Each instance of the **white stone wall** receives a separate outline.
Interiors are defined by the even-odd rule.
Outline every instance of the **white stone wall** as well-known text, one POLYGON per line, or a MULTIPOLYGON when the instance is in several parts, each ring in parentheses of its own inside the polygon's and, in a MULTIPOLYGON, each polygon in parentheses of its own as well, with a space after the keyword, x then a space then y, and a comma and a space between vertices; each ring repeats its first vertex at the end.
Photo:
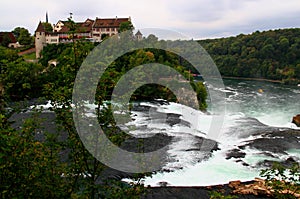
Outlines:
POLYGON ((46 37, 45 32, 36 32, 35 42, 36 52, 36 58, 40 58, 41 57, 40 55, 43 48, 46 44, 46 37))

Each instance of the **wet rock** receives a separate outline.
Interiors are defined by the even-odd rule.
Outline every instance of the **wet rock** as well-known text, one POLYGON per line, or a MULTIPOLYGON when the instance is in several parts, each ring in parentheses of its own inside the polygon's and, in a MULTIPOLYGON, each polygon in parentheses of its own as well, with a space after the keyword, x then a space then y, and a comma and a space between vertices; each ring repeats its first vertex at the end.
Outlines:
POLYGON ((290 167, 296 163, 298 162, 292 157, 289 157, 289 158, 282 162, 282 165, 285 167, 290 167))
POLYGON ((187 122, 180 119, 181 115, 179 114, 171 113, 167 113, 166 116, 166 120, 165 122, 171 126, 178 124, 180 124, 184 126, 190 127, 190 124, 187 122))
POLYGON ((265 167, 270 168, 276 163, 278 163, 278 161, 268 160, 264 160, 256 164, 260 167, 265 167))
POLYGON ((249 164, 240 159, 239 159, 234 162, 238 163, 241 163, 242 165, 247 167, 250 166, 249 164))
POLYGON ((241 149, 245 149, 246 147, 253 148, 265 153, 265 154, 270 156, 270 157, 274 156, 271 154, 282 154, 287 155, 286 151, 290 150, 291 149, 300 149, 299 139, 300 133, 300 131, 294 130, 287 130, 279 131, 281 130, 277 130, 270 133, 265 134, 262 138, 260 138, 250 141, 246 144, 238 147, 241 149))
POLYGON ((244 158, 246 154, 246 153, 241 151, 238 149, 232 149, 234 150, 230 150, 227 154, 226 152, 226 159, 237 158, 235 159, 240 158, 244 158))
POLYGON ((275 163, 279 163, 283 166, 287 168, 292 166, 294 164, 298 162, 293 159, 295 158, 290 157, 285 160, 283 161, 265 160, 258 163, 258 166, 268 167, 268 168, 272 167, 275 163))
POLYGON ((299 128, 300 126, 300 114, 299 114, 295 116, 294 116, 292 120, 292 123, 296 124, 299 128))
POLYGON ((153 136, 146 138, 138 138, 132 137, 128 139, 127 139, 122 143, 120 147, 125 150, 128 151, 138 153, 147 153, 151 152, 156 151, 168 145, 173 141, 173 137, 166 134, 157 133, 159 134, 154 134, 153 136))

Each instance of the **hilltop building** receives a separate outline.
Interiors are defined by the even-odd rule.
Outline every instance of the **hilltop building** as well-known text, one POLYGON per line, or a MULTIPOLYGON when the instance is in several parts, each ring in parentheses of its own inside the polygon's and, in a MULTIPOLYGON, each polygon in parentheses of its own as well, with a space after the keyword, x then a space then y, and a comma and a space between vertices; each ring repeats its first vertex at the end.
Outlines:
MULTIPOLYGON (((35 32, 35 40, 36 54, 36 58, 40 58, 41 51, 42 51, 44 46, 48 44, 52 44, 65 43, 70 42, 77 39, 86 39, 93 42, 101 42, 104 37, 114 35, 118 33, 121 23, 126 22, 131 22, 131 18, 120 18, 117 17, 113 18, 103 18, 105 19, 97 18, 95 20, 87 19, 83 22, 75 22, 75 24, 72 24, 68 21, 64 21, 60 20, 52 26, 53 31, 46 31, 45 23, 39 22, 38 26, 35 32), (73 26, 75 30, 71 38, 70 36, 70 28, 73 26)), ((48 13, 46 16, 46 20, 48 20, 48 13)))

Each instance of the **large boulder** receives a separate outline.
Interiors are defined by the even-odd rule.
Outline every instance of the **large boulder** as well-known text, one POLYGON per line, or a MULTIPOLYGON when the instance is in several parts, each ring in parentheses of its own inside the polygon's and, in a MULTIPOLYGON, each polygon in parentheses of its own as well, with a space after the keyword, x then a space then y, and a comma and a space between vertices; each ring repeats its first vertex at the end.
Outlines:
POLYGON ((299 114, 295 116, 294 115, 292 122, 293 123, 297 125, 299 128, 300 126, 300 114, 299 114))

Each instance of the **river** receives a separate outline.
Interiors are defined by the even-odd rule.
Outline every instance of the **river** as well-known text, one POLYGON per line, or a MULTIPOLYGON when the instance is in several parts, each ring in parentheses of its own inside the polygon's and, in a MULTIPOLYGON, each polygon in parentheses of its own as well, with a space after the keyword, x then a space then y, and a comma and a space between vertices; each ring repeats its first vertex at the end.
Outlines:
MULTIPOLYGON (((233 180, 249 181, 259 176, 260 170, 266 167, 267 161, 285 161, 292 158, 295 162, 300 162, 300 128, 291 122, 293 116, 300 113, 300 87, 284 85, 277 83, 243 80, 234 80, 224 79, 225 88, 215 88, 207 84, 207 88, 215 90, 226 95, 225 101, 226 109, 221 128, 215 140, 217 144, 217 150, 212 146, 211 151, 203 150, 203 139, 207 138, 214 114, 208 98, 208 112, 205 113, 177 103, 155 102, 145 102, 136 104, 139 108, 131 113, 132 120, 126 124, 129 129, 133 129, 129 133, 136 137, 149 137, 155 134, 163 134, 173 138, 172 142, 168 143, 167 160, 161 171, 143 179, 145 185, 159 186, 160 182, 165 182, 173 186, 199 186, 223 184, 233 180), (295 130, 295 134, 286 133, 295 130)), ((51 107, 50 102, 46 105, 40 105, 46 108, 51 107)), ((21 121, 18 114, 16 121, 21 121)), ((91 111, 96 107, 92 104, 91 111)))
MULTIPOLYGON (((170 162, 164 166, 164 170, 144 179, 144 185, 159 186, 159 182, 166 182, 170 185, 175 186, 199 186, 221 184, 234 180, 238 180, 247 181, 259 176, 260 171, 263 167, 261 163, 266 160, 277 161, 283 161, 291 157, 298 162, 300 161, 300 137, 295 137, 297 147, 286 149, 286 147, 277 153, 271 151, 264 151, 245 145, 254 140, 259 140, 267 132, 280 132, 292 129, 299 129, 296 125, 291 122, 293 116, 300 113, 300 87, 284 85, 277 83, 243 80, 231 80, 224 80, 225 89, 219 89, 220 92, 226 93, 226 110, 223 125, 217 139, 219 149, 212 152, 209 157, 205 156, 201 150, 193 150, 193 147, 197 146, 197 138, 206 136, 209 127, 211 118, 214 113, 210 112, 210 105, 208 109, 209 114, 194 110, 188 107, 174 103, 166 105, 159 105, 151 103, 144 103, 141 105, 152 107, 152 112, 160 113, 179 114, 182 122, 176 125, 163 124, 164 120, 151 119, 151 114, 140 112, 134 112, 134 121, 127 125, 143 126, 143 130, 137 130, 131 133, 137 135, 150 133, 164 133, 179 138, 171 144, 170 143, 168 154, 171 158, 170 162), (241 157, 229 158, 227 154, 233 150, 238 150, 244 154, 241 157), (199 121, 201 121, 201 125, 195 125, 195 117, 199 121), (148 130, 144 129, 146 125, 148 130)), ((286 143, 285 137, 280 136, 274 137, 270 134, 268 138, 280 139, 286 143)))

